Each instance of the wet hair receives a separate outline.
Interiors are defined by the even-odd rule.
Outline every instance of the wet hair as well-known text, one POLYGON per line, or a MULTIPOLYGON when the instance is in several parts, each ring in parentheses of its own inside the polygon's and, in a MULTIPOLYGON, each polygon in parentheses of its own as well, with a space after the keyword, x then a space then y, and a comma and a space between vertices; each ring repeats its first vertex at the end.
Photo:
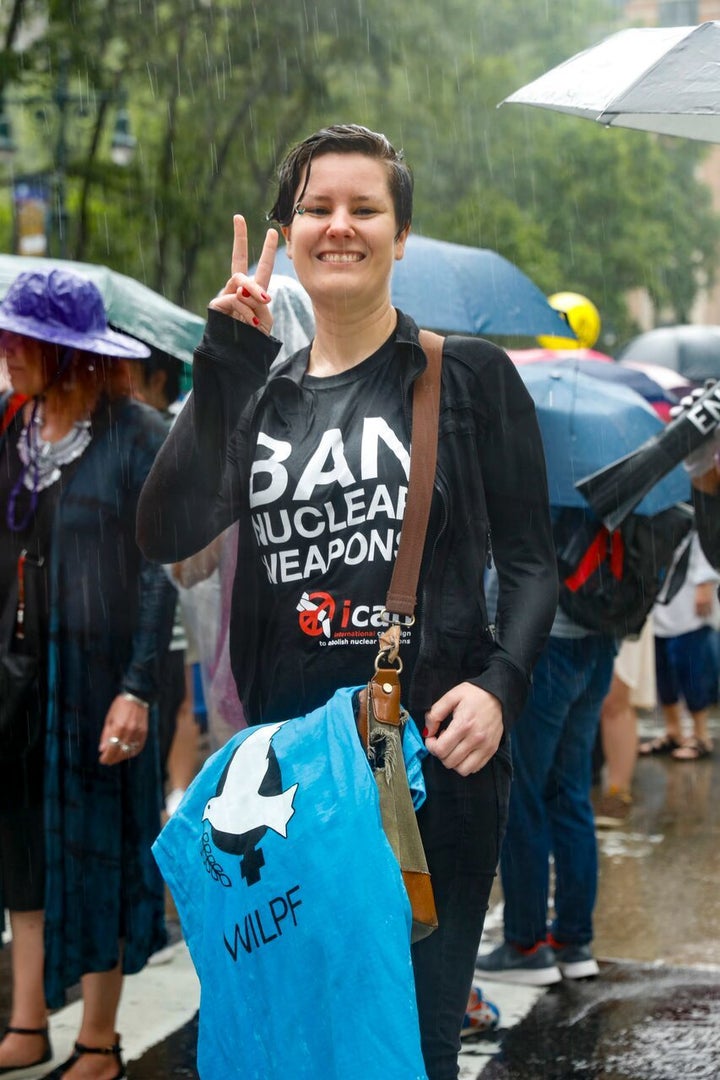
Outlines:
POLYGON ((181 379, 182 361, 148 343, 150 350, 150 356, 138 362, 146 384, 156 371, 163 371, 166 376, 163 393, 169 405, 174 403, 180 395, 181 389, 181 379))
POLYGON ((307 188, 313 159, 327 153, 358 153, 386 163, 398 230, 397 235, 410 226, 412 218, 413 182, 412 172, 403 158, 403 153, 395 149, 385 135, 356 124, 341 124, 321 129, 292 148, 281 163, 278 172, 278 191, 276 201, 266 218, 283 226, 289 226, 307 188), (304 182, 301 191, 297 194, 304 172, 304 182))

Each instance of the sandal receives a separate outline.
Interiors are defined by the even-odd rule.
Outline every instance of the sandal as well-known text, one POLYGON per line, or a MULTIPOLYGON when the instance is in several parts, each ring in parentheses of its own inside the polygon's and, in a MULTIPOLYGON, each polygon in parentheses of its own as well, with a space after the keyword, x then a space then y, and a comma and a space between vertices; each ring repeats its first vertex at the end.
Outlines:
POLYGON ((672 735, 665 735, 656 737, 648 741, 639 743, 638 752, 640 756, 661 755, 666 755, 671 754, 676 750, 680 748, 682 744, 676 740, 672 735))
POLYGON ((672 751, 671 757, 677 761, 697 761, 712 755, 712 745, 705 741, 694 736, 678 748, 672 751))
POLYGON ((61 1080, 80 1057, 87 1054, 112 1055, 116 1058, 119 1070, 112 1078, 112 1080, 122 1080, 127 1076, 121 1054, 120 1037, 116 1032, 115 1036, 116 1042, 107 1047, 89 1047, 76 1041, 73 1054, 61 1065, 43 1078, 43 1080, 61 1080))
POLYGON ((45 1064, 52 1059, 52 1050, 49 1037, 48 1027, 38 1028, 27 1028, 7 1025, 4 1035, 13 1034, 29 1036, 43 1036, 45 1045, 43 1055, 34 1062, 16 1066, 0 1066, 0 1075, 4 1076, 11 1080, 23 1080, 24 1077, 28 1076, 41 1065, 45 1064))

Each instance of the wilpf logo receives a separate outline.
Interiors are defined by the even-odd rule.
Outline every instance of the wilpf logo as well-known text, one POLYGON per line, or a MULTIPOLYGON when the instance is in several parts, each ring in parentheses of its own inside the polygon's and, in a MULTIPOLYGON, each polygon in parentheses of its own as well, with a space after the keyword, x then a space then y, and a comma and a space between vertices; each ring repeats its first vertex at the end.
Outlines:
POLYGON ((258 882, 265 858, 258 845, 269 829, 286 839, 288 823, 294 813, 293 801, 298 788, 297 783, 283 791, 281 771, 272 743, 273 737, 283 725, 279 723, 260 727, 245 738, 232 755, 218 782, 215 796, 207 802, 202 817, 209 823, 213 844, 220 850, 240 857, 241 875, 249 886, 258 882))
POLYGON ((336 605, 334 599, 329 594, 322 592, 303 592, 296 609, 299 613, 299 625, 302 632, 311 637, 317 637, 324 636, 329 639, 332 634, 332 621, 335 613, 336 605))

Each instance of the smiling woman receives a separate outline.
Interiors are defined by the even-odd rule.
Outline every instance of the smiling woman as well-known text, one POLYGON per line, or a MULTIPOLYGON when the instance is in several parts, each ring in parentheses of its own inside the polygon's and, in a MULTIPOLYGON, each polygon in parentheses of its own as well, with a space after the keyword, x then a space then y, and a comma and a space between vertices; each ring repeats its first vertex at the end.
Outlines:
POLYGON ((316 314, 321 313, 318 335, 311 351, 308 373, 314 375, 336 374, 366 357, 374 343, 355 338, 353 351, 331 349, 322 339, 322 317, 335 321, 343 320, 352 335, 372 316, 374 335, 378 345, 387 337, 395 320, 389 297, 389 282, 394 260, 402 258, 409 225, 399 231, 385 164, 359 153, 326 153, 307 166, 301 201, 296 202, 294 216, 290 224, 282 226, 289 257, 293 260, 298 277, 311 298, 316 314))
MULTIPOLYGON (((170 563, 200 550, 232 521, 238 521, 238 552, 231 635, 233 671, 249 725, 307 715, 340 689, 366 684, 379 646, 373 628, 392 575, 412 456, 410 404, 417 380, 427 364, 415 324, 390 303, 390 277, 395 260, 402 259, 412 216, 412 175, 387 137, 356 125, 337 125, 317 132, 291 150, 280 168, 278 197, 270 216, 280 225, 299 280, 312 301, 317 331, 311 345, 276 364, 268 289, 279 238, 269 229, 254 276, 249 276, 246 223, 236 214, 230 279, 210 305, 207 328, 193 365, 194 391, 148 478, 139 504, 138 538, 148 556, 170 563)), ((543 453, 532 401, 507 354, 484 340, 457 337, 444 341, 437 468, 414 624, 402 630, 403 687, 409 712, 425 727, 424 781, 428 799, 417 814, 433 882, 440 929, 411 947, 423 1055, 429 1080, 456 1080, 459 1037, 507 810, 510 767, 507 733, 522 707, 533 667, 554 617, 557 589, 543 453), (491 533, 500 586, 496 637, 489 626, 482 584, 491 533)), ((362 1080, 409 1080, 392 1067, 370 1030, 375 1066, 362 1080)), ((306 1063, 307 1074, 338 1080, 325 1060, 306 1063)), ((348 977, 340 957, 324 957, 338 981, 348 977)), ((357 959, 358 947, 348 927, 348 953, 357 959)))

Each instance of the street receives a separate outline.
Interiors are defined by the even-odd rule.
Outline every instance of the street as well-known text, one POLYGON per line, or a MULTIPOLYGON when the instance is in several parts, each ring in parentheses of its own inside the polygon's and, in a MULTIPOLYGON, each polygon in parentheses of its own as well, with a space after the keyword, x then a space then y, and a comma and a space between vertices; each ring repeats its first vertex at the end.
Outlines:
MULTIPOLYGON (((720 899, 720 750, 711 759, 685 764, 658 757, 638 762, 633 813, 624 829, 598 833, 601 866, 594 949, 602 967, 599 979, 562 983, 547 990, 483 983, 484 993, 501 1007, 501 1028, 497 1033, 465 1042, 461 1060, 461 1080, 571 1080, 677 1080, 681 1077, 716 1079, 720 1072, 720 899)), ((169 963, 151 966, 126 980, 119 1023, 130 1079, 197 1078, 194 1062, 199 985, 175 922, 170 926, 175 941, 169 963)), ((77 999, 51 1018, 55 1063, 68 1056, 80 1022, 77 999)), ((497 884, 481 949, 490 948, 502 938, 502 896, 497 884)), ((9 1006, 9 948, 0 951, 0 1022, 7 1021, 9 1006)), ((641 721, 641 735, 656 734, 661 728, 654 715, 641 721)), ((720 713, 714 712, 711 728, 716 747, 720 747, 720 713)), ((292 1002, 287 1002, 289 1040, 293 1038, 292 1002)))

